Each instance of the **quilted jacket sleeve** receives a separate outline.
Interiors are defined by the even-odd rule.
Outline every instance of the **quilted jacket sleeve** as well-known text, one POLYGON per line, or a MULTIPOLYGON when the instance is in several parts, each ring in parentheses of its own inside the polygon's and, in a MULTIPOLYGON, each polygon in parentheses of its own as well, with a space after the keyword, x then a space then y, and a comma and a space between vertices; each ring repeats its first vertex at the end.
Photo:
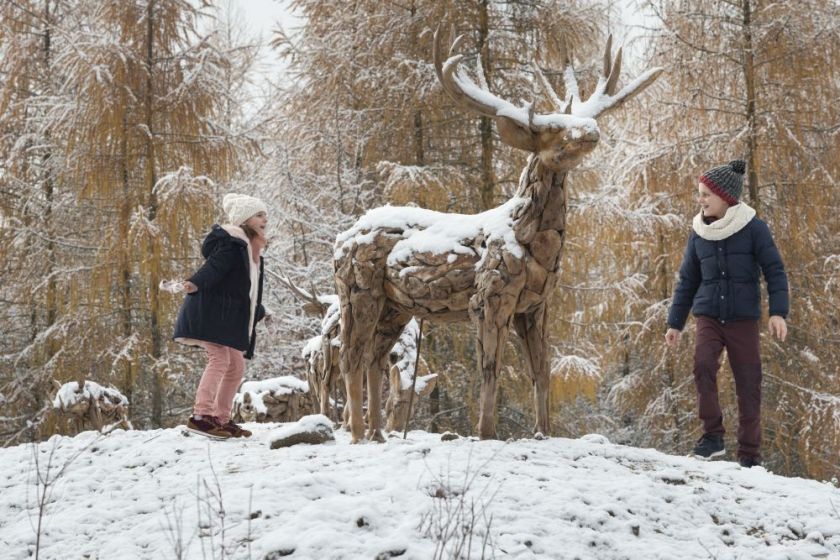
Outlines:
POLYGON ((769 228, 765 222, 757 220, 756 230, 753 240, 754 245, 753 250, 766 282, 769 299, 769 312, 771 316, 776 315, 786 318, 789 312, 789 291, 788 282, 782 259, 773 239, 769 228))
POLYGON ((693 300, 701 281, 701 272, 700 263, 695 250, 695 240, 696 234, 693 230, 689 237, 680 269, 678 282, 674 294, 668 316, 668 326, 679 330, 683 330, 692 306, 693 300))

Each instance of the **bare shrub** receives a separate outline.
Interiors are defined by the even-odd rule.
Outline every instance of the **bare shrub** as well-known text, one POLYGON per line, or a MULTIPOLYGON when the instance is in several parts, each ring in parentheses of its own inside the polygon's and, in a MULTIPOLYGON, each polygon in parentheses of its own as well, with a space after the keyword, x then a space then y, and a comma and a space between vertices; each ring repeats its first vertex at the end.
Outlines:
POLYGON ((477 479, 483 472, 485 467, 496 455, 492 457, 475 469, 471 469, 469 460, 461 478, 455 481, 451 472, 434 476, 426 486, 427 493, 432 500, 431 508, 423 514, 418 528, 426 538, 432 539, 436 546, 432 560, 457 560, 473 558, 474 552, 482 560, 495 557, 491 531, 493 516, 487 511, 499 488, 491 492, 489 482, 479 490, 475 488, 477 479))

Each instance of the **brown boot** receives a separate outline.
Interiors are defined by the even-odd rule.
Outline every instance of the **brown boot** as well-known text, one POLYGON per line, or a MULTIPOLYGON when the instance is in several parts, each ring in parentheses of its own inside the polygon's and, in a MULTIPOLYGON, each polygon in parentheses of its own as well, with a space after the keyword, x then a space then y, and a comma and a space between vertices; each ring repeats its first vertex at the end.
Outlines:
POLYGON ((225 430, 229 433, 231 437, 239 438, 240 437, 244 437, 246 438, 251 436, 252 432, 243 428, 235 423, 231 420, 228 420, 227 423, 223 424, 220 423, 221 428, 225 430))
POLYGON ((231 437, 231 433, 227 430, 218 424, 215 418, 210 416, 203 416, 198 420, 195 416, 191 416, 187 423, 187 430, 194 433, 213 439, 227 439, 231 437))

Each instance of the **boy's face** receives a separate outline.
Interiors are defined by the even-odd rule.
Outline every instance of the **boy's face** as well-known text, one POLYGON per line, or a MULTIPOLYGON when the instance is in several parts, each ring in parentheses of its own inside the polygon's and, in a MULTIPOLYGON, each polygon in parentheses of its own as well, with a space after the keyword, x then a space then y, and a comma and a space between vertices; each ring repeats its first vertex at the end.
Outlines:
POLYGON ((698 183, 698 200, 703 216, 710 217, 721 218, 725 215, 726 211, 729 207, 728 203, 712 191, 703 183, 698 183))

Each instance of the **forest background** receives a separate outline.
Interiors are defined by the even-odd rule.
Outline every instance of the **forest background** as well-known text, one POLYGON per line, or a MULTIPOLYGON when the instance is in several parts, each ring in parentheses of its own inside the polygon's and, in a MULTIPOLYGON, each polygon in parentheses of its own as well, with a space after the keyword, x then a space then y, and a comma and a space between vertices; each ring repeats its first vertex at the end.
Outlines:
MULTIPOLYGON (((283 274, 322 293, 332 293, 333 239, 367 209, 385 204, 411 204, 446 212, 475 213, 500 204, 514 192, 527 155, 502 145, 490 120, 460 111, 438 86, 431 61, 432 31, 442 21, 468 37, 463 48, 472 66, 478 57, 489 89, 514 103, 534 100, 538 111, 550 111, 531 64, 535 59, 557 91, 562 91, 563 52, 571 52, 585 94, 594 86, 608 32, 620 25, 621 6, 603 0, 431 0, 367 1, 293 0, 298 27, 275 30, 270 39, 285 73, 269 79, 259 61, 260 45, 246 32, 234 2, 205 0, 10 0, 0 4, 0 437, 4 446, 47 437, 60 428, 51 414, 53 383, 85 378, 116 387, 128 397, 135 428, 179 425, 189 412, 204 357, 169 340, 180 297, 159 291, 160 280, 184 278, 201 264, 199 245, 210 224, 221 220, 220 197, 230 191, 253 193, 269 203, 271 228, 266 299, 275 320, 259 332, 258 354, 248 367, 248 379, 304 374, 301 348, 319 325, 272 275, 283 274)), ((624 81, 655 65, 666 71, 642 96, 601 122, 601 145, 571 174, 567 241, 560 280, 551 301, 552 431, 567 438, 597 431, 618 443, 683 454, 699 435, 692 376, 693 320, 675 352, 664 346, 665 319, 695 204, 696 176, 709 167, 742 157, 749 167, 744 198, 770 226, 786 264, 791 287, 790 337, 783 344, 769 338, 762 318, 764 455, 768 468, 780 474, 826 479, 840 475, 840 43, 840 5, 834 0, 769 1, 765 0, 651 0, 632 5, 646 16, 626 47, 624 81)), ((413 427, 472 434, 477 416, 478 385, 473 332, 459 325, 425 324, 422 354, 440 379, 434 392, 418 404, 413 427)), ((500 385, 498 429, 502 437, 527 436, 532 423, 531 384, 516 344, 511 339, 500 385)), ((725 364, 719 381, 727 430, 734 435, 737 412, 732 374, 725 364)))

